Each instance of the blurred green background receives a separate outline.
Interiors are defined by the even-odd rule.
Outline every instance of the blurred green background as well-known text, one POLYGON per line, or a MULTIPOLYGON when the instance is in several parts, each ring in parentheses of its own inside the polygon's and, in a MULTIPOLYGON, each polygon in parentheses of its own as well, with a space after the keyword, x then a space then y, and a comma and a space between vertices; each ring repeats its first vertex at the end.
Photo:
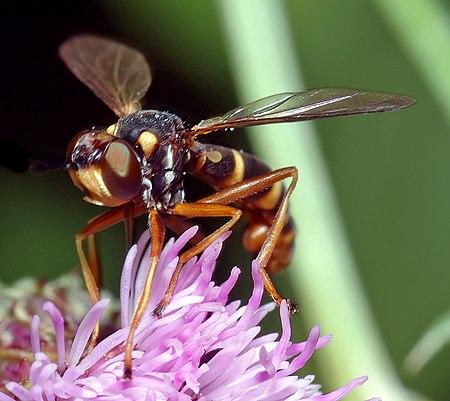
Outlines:
MULTIPOLYGON (((407 94, 418 99, 414 107, 396 113, 333 119, 314 123, 335 198, 338 213, 354 260, 364 293, 388 358, 384 360, 387 374, 398 375, 406 387, 433 400, 450 400, 449 364, 450 350, 446 347, 416 376, 408 375, 402 367, 405 356, 430 324, 449 307, 450 213, 450 123, 448 98, 450 94, 450 5, 446 2, 415 2, 292 0, 276 2, 285 19, 273 17, 272 26, 260 25, 261 35, 253 38, 255 47, 265 49, 264 33, 271 28, 289 32, 289 44, 273 35, 281 55, 287 51, 301 68, 304 87, 291 87, 292 92, 308 88, 337 86, 407 94)), ((89 32, 114 37, 142 50, 150 60, 155 79, 147 97, 148 107, 176 112, 189 124, 233 108, 242 102, 242 88, 236 86, 236 70, 256 62, 246 55, 232 56, 240 40, 231 42, 228 29, 235 23, 238 30, 258 16, 257 9, 273 6, 274 0, 251 2, 255 12, 242 15, 224 2, 203 0, 118 1, 39 3, 39 7, 7 6, 1 16, 2 72, 1 120, 0 135, 2 140, 14 139, 32 154, 62 160, 67 145, 74 134, 93 125, 107 125, 114 121, 114 115, 67 71, 56 55, 57 46, 71 34, 89 32)), ((58 172, 38 177, 10 172, 0 167, 1 280, 8 282, 25 275, 53 277, 78 266, 73 238, 88 219, 101 212, 101 208, 85 203, 65 172, 58 172)), ((308 283, 309 292, 316 292, 314 301, 286 284, 285 291, 301 305, 302 311, 294 318, 297 331, 304 333, 317 322, 333 333, 321 316, 308 317, 308 306, 323 299, 334 316, 351 314, 352 310, 335 310, 333 302, 320 293, 321 283, 308 283)), ((332 381, 335 375, 351 380, 355 372, 346 373, 346 356, 354 352, 350 345, 365 332, 360 326, 346 327, 346 344, 338 336, 320 355, 342 346, 344 358, 330 371, 323 363, 318 366, 318 379, 328 391, 340 384, 332 381)), ((108 272, 106 285, 116 289, 123 254, 121 226, 102 234, 102 252, 108 272)), ((208 140, 249 150, 254 149, 244 132, 213 135, 208 140)), ((294 162, 301 173, 295 199, 296 207, 302 207, 302 181, 315 180, 315 172, 300 159, 294 162)), ((382 394, 385 400, 401 398, 390 396, 388 385, 375 379, 369 395, 360 390, 353 400, 382 394)), ((292 155, 297 151, 281 134, 270 136, 269 149, 292 155)), ((308 233, 300 218, 299 252, 308 233)), ((248 265, 249 257, 244 255, 242 260, 232 259, 223 264, 248 265)), ((287 156, 275 162, 279 167, 291 161, 287 156)), ((267 58, 276 57, 276 52, 267 48, 267 58)), ((284 273, 281 278, 291 283, 295 281, 284 273)), ((367 339, 367 349, 372 348, 371 339, 367 339)), ((319 278, 327 283, 328 275, 319 278)), ((357 374, 366 375, 363 367, 357 374)))

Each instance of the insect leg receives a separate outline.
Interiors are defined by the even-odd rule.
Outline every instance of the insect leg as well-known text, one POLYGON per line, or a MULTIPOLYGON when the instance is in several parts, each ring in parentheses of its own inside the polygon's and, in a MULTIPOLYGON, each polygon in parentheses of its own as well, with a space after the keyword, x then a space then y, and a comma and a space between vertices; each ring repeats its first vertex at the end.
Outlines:
MULTIPOLYGON (((104 213, 90 220, 85 228, 75 236, 76 247, 80 262, 85 283, 92 303, 94 304, 100 300, 100 291, 101 267, 99 262, 95 240, 95 234, 123 220, 133 219, 139 215, 144 213, 145 209, 136 209, 133 207, 131 215, 127 204, 111 209, 104 213), (87 257, 84 250, 83 243, 86 239, 88 248, 87 257)), ((94 346, 99 333, 99 323, 92 334, 89 347, 94 346)), ((125 224, 128 228, 132 223, 129 222, 125 224)))
POLYGON ((127 249, 128 249, 132 246, 133 242, 134 226, 135 210, 135 206, 133 202, 130 202, 124 205, 123 204, 124 212, 125 232, 127 249))
POLYGON ((212 233, 184 253, 180 256, 176 267, 169 283, 169 285, 161 301, 155 309, 154 314, 161 318, 163 311, 170 301, 173 295, 178 277, 183 266, 188 260, 202 252, 210 245, 221 235, 229 229, 238 221, 242 214, 241 210, 228 205, 209 203, 211 204, 200 204, 196 202, 194 203, 176 204, 173 210, 173 214, 188 218, 199 217, 231 217, 228 221, 212 233))
POLYGON ((97 216, 88 222, 87 226, 75 236, 76 246, 84 278, 92 303, 97 302, 100 298, 99 283, 100 285, 101 267, 98 260, 95 242, 95 234, 123 220, 126 220, 126 226, 132 225, 128 220, 132 219, 144 213, 146 209, 129 209, 128 205, 124 205, 113 208, 102 214, 97 216), (88 256, 87 258, 83 247, 85 239, 88 243, 88 256))
MULTIPOLYGON (((88 251, 87 256, 87 261, 97 288, 101 288, 101 267, 95 232, 86 238, 88 251)), ((113 209, 115 213, 119 212, 117 216, 119 220, 117 222, 123 219, 125 223, 126 245, 128 250, 131 247, 133 239, 135 211, 134 203, 130 202, 120 207, 123 208, 123 212, 113 209)), ((96 226, 99 222, 96 217, 94 220, 89 223, 88 227, 95 221, 96 226)), ((104 213, 98 217, 102 220, 105 219, 104 213)), ((111 222, 111 218, 106 218, 107 225, 111 222)), ((108 227, 98 228, 97 226, 97 232, 108 227)), ((111 225, 115 224, 114 221, 111 225)))
MULTIPOLYGON (((290 177, 292 180, 287 190, 283 195, 271 225, 264 241, 255 259, 259 262, 266 290, 273 299, 279 305, 283 299, 279 294, 266 271, 266 267, 273 252, 276 246, 284 225, 288 216, 288 203, 298 179, 298 170, 294 167, 288 167, 273 171, 241 181, 211 195, 201 199, 196 203, 215 203, 226 204, 247 198, 270 187, 276 183, 290 177)), ((288 300, 291 313, 295 312, 295 305, 288 300)))
POLYGON ((128 335, 125 345, 124 354, 125 352, 124 371, 123 378, 127 380, 131 379, 132 371, 132 357, 133 341, 135 332, 142 318, 142 316, 147 306, 150 297, 153 279, 155 271, 164 242, 165 231, 165 227, 160 216, 156 210, 152 209, 149 214, 149 227, 151 238, 151 244, 150 267, 147 275, 142 293, 139 297, 137 305, 132 317, 128 335))
MULTIPOLYGON (((99 256, 96 237, 95 234, 91 234, 86 238, 87 246, 87 261, 95 283, 97 288, 101 288, 101 269, 99 256)), ((91 299, 92 301, 92 296, 91 299)))
MULTIPOLYGON (((161 216, 166 227, 174 233, 180 235, 186 231, 194 225, 192 222, 186 221, 183 217, 172 214, 165 214, 161 216)), ((193 237, 189 241, 190 245, 195 245, 205 238, 207 236, 199 229, 193 237)))

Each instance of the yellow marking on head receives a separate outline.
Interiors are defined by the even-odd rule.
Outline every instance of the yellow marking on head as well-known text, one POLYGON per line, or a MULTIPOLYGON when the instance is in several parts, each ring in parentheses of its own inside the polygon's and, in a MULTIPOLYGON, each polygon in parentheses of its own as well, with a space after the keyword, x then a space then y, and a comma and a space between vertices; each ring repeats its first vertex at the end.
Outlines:
POLYGON ((137 142, 141 148, 144 153, 145 157, 150 157, 154 150, 155 150, 158 143, 158 139, 156 135, 150 131, 142 131, 139 136, 137 142))
POLYGON ((101 173, 100 169, 96 166, 90 166, 88 167, 79 169, 77 172, 77 176, 85 191, 87 193, 84 199, 91 203, 103 206, 116 206, 116 204, 112 204, 111 202, 113 199, 110 192, 106 186, 101 173))

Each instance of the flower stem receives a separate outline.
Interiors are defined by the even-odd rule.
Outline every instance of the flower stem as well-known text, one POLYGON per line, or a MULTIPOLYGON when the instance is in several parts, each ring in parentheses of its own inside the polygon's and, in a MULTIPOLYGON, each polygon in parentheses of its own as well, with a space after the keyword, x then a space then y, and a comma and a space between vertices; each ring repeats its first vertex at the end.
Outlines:
MULTIPOLYGON (((291 211, 301 227, 302 233, 294 261, 290 268, 290 279, 296 290, 294 300, 300 304, 301 315, 308 319, 308 324, 320 322, 325 332, 332 332, 335 336, 334 345, 326 355, 321 355, 327 384, 331 386, 338 386, 351 377, 368 374, 370 378, 369 382, 355 394, 356 399, 370 398, 376 395, 386 399, 404 400, 408 399, 381 341, 356 273, 356 268, 337 206, 331 183, 315 133, 310 123, 261 126, 251 130, 250 138, 257 154, 274 168, 296 165, 300 172, 299 186, 291 201, 291 211)), ((285 2, 268 0, 217 0, 237 93, 243 103, 278 92, 304 90, 298 59, 295 53, 284 8, 285 2)))

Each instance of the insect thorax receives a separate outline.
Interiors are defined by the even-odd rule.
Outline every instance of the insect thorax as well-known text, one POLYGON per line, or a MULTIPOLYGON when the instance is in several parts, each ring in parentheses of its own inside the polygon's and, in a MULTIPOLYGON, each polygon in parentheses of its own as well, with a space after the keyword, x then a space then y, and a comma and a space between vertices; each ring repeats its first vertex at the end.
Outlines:
POLYGON ((142 162, 143 183, 141 195, 142 201, 149 207, 154 207, 163 212, 168 212, 177 203, 184 202, 185 198, 183 184, 183 180, 190 155, 183 123, 179 117, 171 113, 152 110, 143 110, 131 114, 122 118, 118 121, 115 136, 124 139, 134 147, 142 162))

